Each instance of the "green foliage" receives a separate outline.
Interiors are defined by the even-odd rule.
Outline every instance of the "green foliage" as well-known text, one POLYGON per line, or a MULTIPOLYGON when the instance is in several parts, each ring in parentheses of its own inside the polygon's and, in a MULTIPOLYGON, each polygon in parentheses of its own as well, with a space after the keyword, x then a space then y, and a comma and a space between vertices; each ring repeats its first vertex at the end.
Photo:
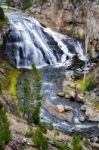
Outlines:
POLYGON ((14 1, 12 0, 6 0, 5 2, 8 6, 12 4, 11 3, 14 1))
POLYGON ((24 77, 24 81, 23 82, 21 91, 22 95, 21 94, 19 98, 20 100, 20 106, 19 104, 20 109, 23 113, 24 118, 27 113, 28 113, 28 118, 29 116, 30 108, 29 107, 29 103, 31 99, 31 94, 30 90, 31 92, 30 85, 30 81, 28 75, 27 71, 26 73, 25 71, 24 77))
POLYGON ((83 136, 83 143, 86 147, 87 146, 90 144, 89 139, 87 135, 83 136))
POLYGON ((72 143, 72 150, 83 150, 81 143, 81 136, 79 134, 75 134, 73 137, 72 141, 71 145, 72 143))
POLYGON ((0 149, 1 149, 7 144, 11 141, 11 133, 9 127, 9 123, 5 112, 3 108, 3 106, 0 101, 0 149))
POLYGON ((40 123, 40 112, 41 102, 39 102, 37 103, 32 116, 33 122, 34 123, 37 125, 40 123))
POLYGON ((24 10, 28 8, 32 5, 32 1, 30 0, 21 0, 22 4, 22 9, 24 10))
POLYGON ((34 68, 30 71, 24 73, 24 78, 21 85, 20 93, 18 93, 19 105, 20 110, 23 112, 23 116, 30 122, 32 123, 39 124, 40 122, 40 110, 42 97, 40 93, 41 87, 41 78, 39 73, 35 66, 32 67, 34 68))
POLYGON ((32 137, 33 135, 33 131, 32 127, 29 127, 27 132, 27 136, 32 137))
POLYGON ((5 15, 3 10, 0 6, 0 20, 5 20, 5 15))
POLYGON ((47 132, 47 128, 46 123, 40 122, 39 126, 42 132, 46 134, 47 132))
POLYGON ((35 145, 41 150, 47 150, 48 146, 48 140, 43 134, 41 129, 39 128, 37 129, 35 129, 37 130, 33 132, 32 140, 35 145))
POLYGON ((47 124, 47 128, 50 130, 53 130, 53 125, 51 124, 47 124))
POLYGON ((70 147, 69 149, 68 144, 63 143, 65 142, 59 141, 55 141, 55 144, 58 149, 59 147, 59 150, 70 150, 70 147))
POLYGON ((85 91, 89 91, 94 89, 96 85, 96 80, 93 78, 91 78, 88 83, 87 81, 85 84, 85 89, 84 87, 85 91))
POLYGON ((4 93, 9 93, 14 96, 16 96, 17 92, 16 91, 17 81, 19 77, 20 73, 19 71, 14 68, 6 62, 5 61, 3 65, 4 65, 5 72, 5 76, 4 81, 3 79, 1 86, 3 94, 4 93))
POLYGON ((41 6, 45 4, 44 3, 48 0, 39 0, 39 3, 41 6))

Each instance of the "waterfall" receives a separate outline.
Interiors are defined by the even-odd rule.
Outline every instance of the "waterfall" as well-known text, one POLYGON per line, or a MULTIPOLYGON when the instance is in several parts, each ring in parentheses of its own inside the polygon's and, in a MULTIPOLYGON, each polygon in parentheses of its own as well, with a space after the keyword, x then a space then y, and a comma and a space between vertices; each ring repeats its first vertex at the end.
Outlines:
POLYGON ((76 55, 80 58, 78 59, 85 61, 86 59, 86 55, 85 57, 84 50, 80 42, 74 39, 64 35, 51 30, 50 28, 43 27, 36 19, 28 17, 29 18, 22 17, 21 15, 13 14, 13 18, 11 15, 11 12, 9 16, 9 29, 7 37, 6 47, 5 49, 5 53, 7 57, 10 61, 13 64, 18 68, 26 68, 30 69, 32 65, 33 64, 34 64, 39 67, 47 65, 63 65, 70 66, 71 63, 74 56, 76 55))

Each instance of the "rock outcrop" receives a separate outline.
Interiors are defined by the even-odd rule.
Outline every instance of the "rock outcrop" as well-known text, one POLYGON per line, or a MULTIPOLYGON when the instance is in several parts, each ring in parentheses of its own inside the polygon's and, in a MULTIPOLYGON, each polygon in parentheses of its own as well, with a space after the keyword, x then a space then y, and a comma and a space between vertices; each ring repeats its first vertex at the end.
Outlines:
POLYGON ((99 1, 97 0, 79 0, 81 1, 75 0, 76 1, 72 0, 46 0, 41 6, 38 2, 38 0, 36 1, 34 1, 33 6, 26 11, 26 15, 27 14, 36 18, 44 25, 62 33, 84 41, 86 38, 86 42, 88 45, 88 49, 93 57, 98 57, 99 55, 99 14, 99 1), (86 36, 87 34, 87 38, 86 36))

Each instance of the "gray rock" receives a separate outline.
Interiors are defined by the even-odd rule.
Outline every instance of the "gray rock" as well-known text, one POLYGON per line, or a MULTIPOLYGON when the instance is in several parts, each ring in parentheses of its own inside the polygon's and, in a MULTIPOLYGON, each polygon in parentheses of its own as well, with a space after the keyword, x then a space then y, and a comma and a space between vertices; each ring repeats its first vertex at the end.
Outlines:
POLYGON ((90 139, 92 140, 91 141, 96 143, 96 141, 97 143, 99 139, 97 138, 99 137, 94 137, 90 139))
POLYGON ((72 107, 67 105, 64 106, 65 111, 71 111, 72 109, 72 107))
POLYGON ((56 95, 60 97, 65 97, 65 93, 64 92, 60 92, 56 95))
POLYGON ((85 120, 85 117, 83 116, 82 116, 78 119, 82 122, 86 121, 85 120))
POLYGON ((87 105, 82 105, 81 108, 82 111, 86 111, 87 105))

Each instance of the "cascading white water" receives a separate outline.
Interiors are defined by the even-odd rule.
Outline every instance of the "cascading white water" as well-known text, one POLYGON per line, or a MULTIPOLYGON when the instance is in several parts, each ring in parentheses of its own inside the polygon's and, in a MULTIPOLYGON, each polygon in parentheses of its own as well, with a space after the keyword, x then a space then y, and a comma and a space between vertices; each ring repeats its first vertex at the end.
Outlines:
POLYGON ((9 30, 6 47, 5 52, 11 63, 12 63, 18 68, 31 68, 32 64, 36 64, 36 66, 53 65, 64 65, 69 66, 73 57, 73 56, 77 55, 81 60, 85 61, 86 57, 84 53, 84 51, 81 45, 81 43, 72 38, 69 37, 53 31, 51 29, 43 27, 36 19, 32 18, 26 18, 21 16, 17 17, 16 18, 17 14, 15 17, 9 17, 9 30))

